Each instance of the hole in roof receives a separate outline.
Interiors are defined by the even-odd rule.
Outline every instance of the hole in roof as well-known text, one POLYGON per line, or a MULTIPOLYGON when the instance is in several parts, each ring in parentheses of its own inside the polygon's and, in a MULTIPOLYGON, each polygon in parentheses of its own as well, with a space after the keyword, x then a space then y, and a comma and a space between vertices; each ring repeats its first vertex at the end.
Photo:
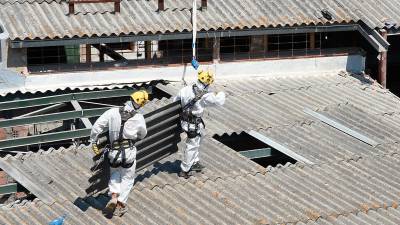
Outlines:
POLYGON ((284 165, 289 162, 292 163, 296 163, 296 160, 277 150, 257 139, 245 132, 241 132, 243 133, 229 135, 225 134, 221 136, 217 135, 214 135, 213 138, 218 141, 249 159, 264 167, 272 166, 274 167, 280 164, 284 165))
POLYGON ((20 203, 25 200, 30 201, 32 201, 37 197, 34 195, 28 190, 19 183, 14 181, 14 178, 7 174, 3 171, 0 172, 4 173, 3 177, 7 178, 9 182, 5 184, 0 187, 0 204, 7 205, 13 203, 17 204, 20 203))
POLYGON ((160 99, 164 98, 168 98, 168 99, 172 97, 172 95, 160 89, 155 86, 152 88, 152 92, 153 98, 160 99))

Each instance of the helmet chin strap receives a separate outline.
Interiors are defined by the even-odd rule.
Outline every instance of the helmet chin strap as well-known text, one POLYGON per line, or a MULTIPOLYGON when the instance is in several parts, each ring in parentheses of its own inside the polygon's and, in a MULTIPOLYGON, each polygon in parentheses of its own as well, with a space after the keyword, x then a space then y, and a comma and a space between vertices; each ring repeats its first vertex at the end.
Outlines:
POLYGON ((132 100, 131 101, 132 104, 134 109, 137 110, 138 110, 141 106, 137 104, 137 103, 132 100))
MULTIPOLYGON (((201 88, 206 89, 210 86, 208 84, 204 84, 202 81, 198 80, 198 81, 203 87, 201 88)), ((200 87, 199 86, 199 88, 200 88, 200 87)))

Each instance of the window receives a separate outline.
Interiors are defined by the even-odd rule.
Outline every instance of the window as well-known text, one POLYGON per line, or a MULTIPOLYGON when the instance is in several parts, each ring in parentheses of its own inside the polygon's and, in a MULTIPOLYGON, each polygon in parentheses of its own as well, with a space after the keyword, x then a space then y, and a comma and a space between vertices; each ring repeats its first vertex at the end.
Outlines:
POLYGON ((221 38, 220 41, 220 53, 221 60, 230 60, 247 59, 249 58, 250 48, 250 41, 251 37, 250 36, 246 36, 244 37, 233 37, 221 38))
POLYGON ((28 66, 43 64, 55 64, 66 63, 67 59, 66 56, 66 52, 64 46, 56 46, 52 47, 42 47, 28 48, 27 50, 28 66))
MULTIPOLYGON (((191 63, 192 57, 192 39, 185 39, 183 40, 151 41, 144 41, 83 45, 56 46, 52 47, 36 47, 27 49, 28 66, 29 72, 43 72, 79 70, 103 69, 109 67, 122 67, 148 65, 161 65, 191 63)), ((212 61, 213 45, 213 39, 197 39, 197 60, 201 62, 212 61)))
POLYGON ((248 158, 253 161, 264 167, 272 166, 276 166, 279 164, 285 165, 288 162, 292 163, 296 163, 296 160, 273 148, 253 137, 245 132, 241 132, 243 133, 229 135, 225 134, 221 136, 216 135, 215 134, 213 138, 224 144, 228 147, 248 158))
POLYGON ((311 34, 303 33, 297 34, 266 35, 238 37, 231 37, 221 38, 221 61, 227 61, 245 59, 256 59, 271 58, 288 57, 320 54, 321 42, 321 33, 315 33, 311 34))

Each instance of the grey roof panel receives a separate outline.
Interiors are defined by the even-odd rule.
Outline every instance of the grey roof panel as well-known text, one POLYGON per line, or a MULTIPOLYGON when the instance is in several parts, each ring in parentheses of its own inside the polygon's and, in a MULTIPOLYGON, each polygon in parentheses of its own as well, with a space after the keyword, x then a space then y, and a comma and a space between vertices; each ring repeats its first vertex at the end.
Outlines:
MULTIPOLYGON (((166 10, 159 12, 157 8, 157 1, 129 0, 121 1, 121 13, 113 13, 113 6, 109 3, 95 4, 91 3, 85 4, 76 4, 75 15, 68 15, 68 4, 63 1, 50 1, 40 0, 36 1, 24 0, 0 0, 3 4, 0 10, 0 16, 10 34, 10 39, 34 39, 94 36, 132 34, 149 34, 172 32, 191 31, 191 0, 178 1, 166 0, 166 10), (18 22, 14 20, 18 17, 18 22)), ((198 10, 198 30, 235 29, 286 26, 350 22, 354 19, 347 15, 343 9, 333 1, 322 2, 317 0, 313 0, 306 4, 300 0, 281 1, 258 0, 232 0, 228 1, 209 1, 207 10, 198 10), (334 20, 330 22, 323 18, 319 11, 324 8, 329 8, 334 15, 334 20)))
MULTIPOLYGON (((223 107, 211 108, 204 114, 208 133, 221 135, 227 133, 246 131, 256 129, 285 126, 307 123, 316 120, 302 111, 306 108, 317 110, 324 110, 328 108, 344 108, 349 104, 355 109, 344 114, 349 122, 351 127, 358 126, 372 135, 370 139, 376 136, 381 137, 389 132, 377 122, 369 122, 365 121, 357 126, 358 117, 362 115, 369 119, 379 120, 384 114, 388 120, 394 112, 400 112, 400 105, 397 97, 374 84, 370 85, 367 81, 360 81, 361 76, 326 76, 322 75, 318 77, 311 77, 272 79, 250 79, 244 80, 218 81, 214 89, 226 91, 227 95, 226 103, 223 107)), ((396 130, 385 137, 388 141, 396 139, 396 130)), ((178 93, 179 85, 171 85, 171 94, 178 93)), ((396 122, 396 116, 391 121, 384 123, 395 129, 395 125, 389 125, 396 122)))
MULTIPOLYGON (((66 1, 58 0, 0 0, 0 16, 10 34, 10 39, 35 39, 95 36, 110 35, 147 34, 188 31, 192 30, 191 19, 191 0, 176 1, 170 0, 165 0, 165 10, 160 12, 157 9, 157 1, 129 0, 122 0, 121 5, 121 13, 113 14, 113 3, 92 4, 76 4, 74 15, 68 15, 68 6, 66 1)), ((350 0, 335 0, 324 1, 314 0, 305 2, 300 0, 281 0, 277 1, 263 0, 232 0, 228 1, 209 1, 207 10, 198 10, 198 30, 236 29, 287 26, 358 22, 360 19, 372 27, 380 28, 384 27, 386 21, 394 21, 396 29, 400 24, 400 18, 398 10, 400 6, 398 1, 385 0, 377 2, 373 0, 362 1, 350 0), (333 21, 325 20, 321 13, 321 9, 328 9, 333 15, 333 21)))
MULTIPOLYGON (((11 175, 43 201, 50 203, 62 199, 72 201, 79 197, 84 198, 96 183, 93 179, 98 177, 97 173, 89 170, 94 166, 91 149, 83 146, 76 149, 72 147, 68 149, 52 150, 45 152, 33 153, 0 159, 0 167, 7 171, 9 171, 11 175), (65 193, 60 197, 59 192, 65 193), (68 179, 62 179, 62 177, 68 177, 68 179)), ((244 161, 244 157, 232 151, 215 140, 212 139, 204 141, 202 158, 205 164, 210 170, 206 170, 204 174, 199 174, 199 180, 216 179, 219 177, 236 176, 245 173, 255 173, 262 169, 258 165, 250 161, 244 161), (212 169, 212 173, 207 173, 212 169)), ((175 154, 170 156, 146 170, 139 172, 137 179, 136 189, 150 188, 157 186, 171 185, 178 183, 179 179, 175 173, 179 170, 180 154, 175 154)))
MULTIPOLYGON (((78 220, 81 214, 89 217, 99 224, 120 224, 134 221, 140 224, 159 224, 167 221, 176 224, 254 224, 294 223, 315 224, 374 224, 378 221, 397 224, 399 219, 397 208, 400 185, 397 181, 400 157, 398 150, 400 111, 398 98, 361 76, 338 75, 293 77, 274 79, 265 78, 218 81, 215 89, 227 91, 227 99, 225 107, 212 109, 206 112, 207 133, 201 151, 201 159, 207 168, 204 172, 186 180, 177 177, 182 151, 165 159, 139 174, 129 200, 129 213, 121 219, 117 218, 105 221, 100 212, 81 200, 86 196, 86 189, 90 184, 91 151, 86 147, 64 149, 0 158, 0 165, 6 172, 11 168, 16 170, 13 176, 42 200, 27 205, 34 211, 27 211, 18 206, 7 212, 3 218, 13 225, 26 215, 38 216, 37 222, 60 215, 66 211, 71 211, 74 216, 69 223, 74 224, 85 224, 86 216, 78 220), (289 164, 265 169, 210 137, 214 134, 240 132, 244 130, 256 130, 315 163, 317 165, 289 164), (376 140, 380 144, 374 148, 344 133, 310 117, 303 112, 304 107, 308 107, 334 119, 376 140), (79 202, 81 208, 89 207, 85 212, 80 211, 70 202, 79 202), (41 204, 43 208, 37 208, 36 204, 41 204), (47 205, 54 202, 54 208, 47 205), (38 189, 33 186, 43 187, 38 189)), ((92 205, 103 205, 108 198, 101 196, 85 198, 92 205)), ((166 104, 171 100, 153 100, 147 107, 151 110, 166 104)), ((179 89, 178 83, 166 86, 174 93, 179 89)))
MULTIPOLYGON (((368 157, 311 166, 301 164, 275 168, 267 173, 241 174, 233 177, 223 176, 217 179, 202 180, 198 177, 192 178, 188 181, 182 180, 175 184, 133 190, 128 201, 129 213, 121 218, 105 219, 100 212, 90 207, 84 211, 80 210, 70 202, 59 200, 50 207, 40 200, 4 207, 0 211, 0 218, 8 224, 15 224, 30 218, 33 224, 41 224, 65 213, 69 214, 66 224, 86 224, 89 220, 94 224, 119 224, 124 223, 147 224, 159 224, 167 221, 174 224, 231 224, 235 223, 246 224, 253 223, 268 224, 284 223, 313 224, 375 224, 384 221, 384 224, 399 224, 399 213, 397 208, 399 185, 395 179, 398 175, 400 156, 396 153, 380 156, 368 157)), ((106 202, 106 197, 98 197, 97 201, 106 202)), ((59 191, 59 195, 65 194, 59 191)))

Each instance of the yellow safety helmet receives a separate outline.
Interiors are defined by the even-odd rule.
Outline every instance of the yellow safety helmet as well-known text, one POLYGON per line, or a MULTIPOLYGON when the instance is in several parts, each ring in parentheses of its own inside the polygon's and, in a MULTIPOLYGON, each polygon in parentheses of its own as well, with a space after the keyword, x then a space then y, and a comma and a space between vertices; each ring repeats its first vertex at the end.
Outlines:
POLYGON ((130 95, 132 96, 131 97, 134 102, 141 107, 142 107, 147 103, 149 99, 149 95, 146 90, 142 90, 138 91, 136 91, 130 95))
POLYGON ((198 80, 204 84, 207 85, 211 85, 214 81, 214 76, 212 72, 208 71, 199 71, 198 74, 198 80))

